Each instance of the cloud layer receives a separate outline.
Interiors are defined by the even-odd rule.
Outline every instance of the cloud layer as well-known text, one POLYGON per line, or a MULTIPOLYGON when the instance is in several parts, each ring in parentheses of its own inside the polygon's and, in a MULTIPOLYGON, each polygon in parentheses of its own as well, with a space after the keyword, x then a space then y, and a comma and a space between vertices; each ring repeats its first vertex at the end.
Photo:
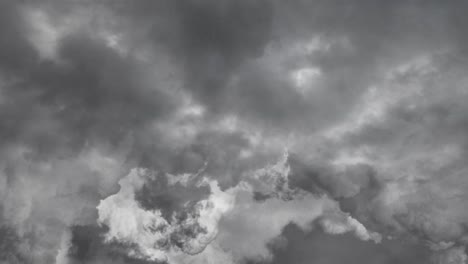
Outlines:
POLYGON ((283 263, 302 263, 311 257, 319 263, 340 263, 351 256, 346 245, 370 257, 353 261, 364 263, 466 263, 468 183, 467 174, 467 56, 466 3, 462 1, 308 1, 244 0, 24 1, 0 0, 0 263, 70 264, 87 263, 283 263), (329 258, 317 253, 323 251, 335 255, 329 258))

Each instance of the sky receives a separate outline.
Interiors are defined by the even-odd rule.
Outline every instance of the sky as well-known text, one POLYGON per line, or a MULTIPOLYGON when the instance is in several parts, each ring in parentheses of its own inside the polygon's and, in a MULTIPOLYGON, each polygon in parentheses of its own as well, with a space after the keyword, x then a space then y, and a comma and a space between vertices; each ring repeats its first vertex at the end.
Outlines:
POLYGON ((468 21, 466 1, 404 0, 79 0, 0 0, 0 264, 354 264, 467 264, 468 235, 468 21))

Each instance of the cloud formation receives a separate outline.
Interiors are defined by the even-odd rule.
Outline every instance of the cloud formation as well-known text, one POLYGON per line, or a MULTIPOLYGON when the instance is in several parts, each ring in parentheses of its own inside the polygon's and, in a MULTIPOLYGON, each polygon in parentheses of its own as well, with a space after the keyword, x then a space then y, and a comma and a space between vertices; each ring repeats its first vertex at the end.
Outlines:
POLYGON ((339 251, 341 246, 356 243, 356 250, 368 254, 373 263, 466 263, 467 225, 467 113, 466 62, 468 38, 465 1, 436 1, 250 0, 20 1, 0 0, 0 263, 70 264, 81 263, 213 263, 278 262, 300 263, 310 255, 318 261, 337 263, 350 252, 345 250, 330 259, 320 257, 316 250, 339 251), (409 254, 400 244, 416 250, 409 254))
MULTIPOLYGON (((281 234, 283 228, 290 223, 295 223, 304 230, 312 229, 312 221, 319 219, 326 232, 333 234, 353 232, 362 239, 380 242, 380 235, 369 232, 356 220, 340 211, 337 203, 325 196, 315 196, 308 192, 288 189, 288 180, 289 172, 288 157, 287 153, 276 163, 252 172, 237 185, 225 190, 221 190, 216 180, 211 180, 199 173, 175 175, 153 172, 147 169, 134 169, 125 177, 119 181, 120 189, 117 193, 101 200, 97 207, 99 224, 107 228, 104 234, 104 243, 114 243, 128 247, 125 251, 130 256, 136 259, 174 263, 216 263, 222 260, 228 263, 238 263, 247 258, 260 260, 272 258, 267 244, 281 234), (174 191, 182 192, 186 195, 195 194, 175 207, 174 191), (145 193, 147 186, 152 186, 155 194, 145 193), (256 198, 259 193, 266 198, 259 202, 256 198), (198 193, 209 190, 208 195, 199 196, 198 193)), ((178 197, 184 197, 181 193, 178 197)))
POLYGON ((98 222, 107 226, 109 229, 105 236, 105 240, 110 242, 114 241, 136 247, 129 250, 129 254, 146 259, 161 261, 169 261, 171 251, 180 252, 190 255, 195 255, 203 251, 208 244, 215 238, 218 231, 218 222, 222 215, 231 209, 233 202, 233 195, 228 191, 224 192, 219 189, 216 182, 203 182, 198 184, 208 185, 210 189, 210 195, 206 199, 194 200, 192 205, 186 204, 167 219, 162 214, 160 207, 153 209, 144 209, 135 199, 135 192, 144 186, 146 171, 138 170, 132 170, 129 175, 119 181, 121 187, 119 192, 101 201, 97 208, 99 216, 98 222))

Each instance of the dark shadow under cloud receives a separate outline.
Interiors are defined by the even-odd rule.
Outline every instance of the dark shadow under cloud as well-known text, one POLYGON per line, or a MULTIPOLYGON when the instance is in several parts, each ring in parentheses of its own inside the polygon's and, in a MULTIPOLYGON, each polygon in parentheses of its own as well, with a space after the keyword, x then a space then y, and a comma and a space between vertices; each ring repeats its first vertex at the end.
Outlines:
POLYGON ((248 264, 258 264, 262 263, 279 264, 307 264, 311 263, 318 264, 340 264, 344 263, 353 264, 419 264, 428 263, 431 253, 426 247, 408 242, 400 241, 383 240, 380 244, 363 241, 350 234, 336 235, 327 234, 319 229, 308 232, 303 231, 295 225, 289 224, 283 231, 281 239, 276 245, 272 244, 271 248, 273 255, 273 260, 266 262, 258 262, 252 261, 248 264))

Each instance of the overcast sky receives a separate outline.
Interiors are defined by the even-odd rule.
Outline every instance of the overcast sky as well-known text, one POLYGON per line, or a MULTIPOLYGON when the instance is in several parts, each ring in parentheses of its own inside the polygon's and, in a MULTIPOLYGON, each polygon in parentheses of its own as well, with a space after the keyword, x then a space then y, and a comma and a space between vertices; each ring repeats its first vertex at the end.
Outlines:
POLYGON ((354 264, 467 264, 468 224, 468 26, 468 1, 419 0, 0 0, 0 264, 354 264))

